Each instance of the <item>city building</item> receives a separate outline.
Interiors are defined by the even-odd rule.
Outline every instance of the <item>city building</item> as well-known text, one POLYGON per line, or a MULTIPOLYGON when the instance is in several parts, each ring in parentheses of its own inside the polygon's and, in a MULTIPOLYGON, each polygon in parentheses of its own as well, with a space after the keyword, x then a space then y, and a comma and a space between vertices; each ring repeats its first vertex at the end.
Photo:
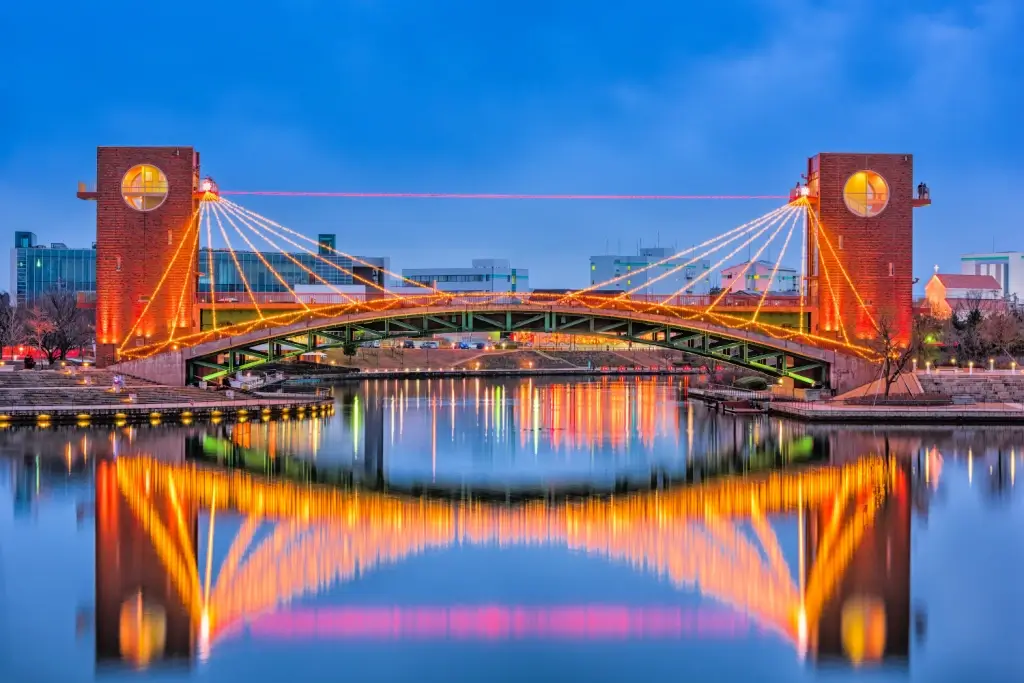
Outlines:
POLYGON ((508 259, 473 259, 470 268, 452 268, 444 267, 409 269, 402 269, 402 276, 412 281, 435 287, 439 290, 452 292, 469 291, 511 291, 530 292, 528 269, 512 268, 508 259))
POLYGON ((675 295, 685 288, 685 294, 707 294, 712 286, 709 259, 696 260, 687 255, 671 258, 677 252, 669 247, 639 248, 637 255, 599 255, 590 257, 590 285, 596 285, 617 278, 621 278, 600 288, 606 291, 632 291, 639 295, 675 295))
POLYGON ((994 276, 987 274, 983 275, 967 274, 945 274, 936 272, 925 286, 925 302, 932 315, 942 318, 947 318, 967 306, 977 305, 984 312, 1005 309, 1005 301, 1002 288, 994 276))
POLYGON ((19 231, 15 233, 14 246, 11 251, 11 279, 10 292, 12 303, 18 306, 31 305, 33 301, 45 292, 58 289, 91 295, 96 291, 96 245, 89 248, 70 248, 63 243, 37 244, 35 233, 19 231))
POLYGON ((799 277, 795 269, 780 265, 773 279, 772 274, 775 269, 775 263, 762 260, 751 263, 749 261, 724 268, 721 272, 721 286, 732 292, 752 292, 763 293, 767 291, 780 294, 797 294, 799 287, 799 277))
POLYGON ((1010 252, 976 253, 961 255, 961 273, 973 275, 989 275, 995 278, 1001 287, 1004 297, 1012 299, 1024 300, 1024 252, 1010 252))
MULTIPOLYGON (((390 259, 386 257, 358 257, 363 263, 332 252, 337 237, 332 234, 320 234, 318 254, 298 252, 286 253, 274 252, 234 251, 216 249, 212 251, 214 279, 213 288, 218 300, 236 293, 245 293, 247 284, 253 293, 284 292, 301 285, 364 286, 369 282, 386 287, 385 272, 390 270, 390 259), (246 277, 244 282, 239 272, 239 266, 246 277)), ((198 289, 201 299, 208 298, 211 287, 208 275, 210 250, 202 247, 199 254, 199 276, 198 289)))

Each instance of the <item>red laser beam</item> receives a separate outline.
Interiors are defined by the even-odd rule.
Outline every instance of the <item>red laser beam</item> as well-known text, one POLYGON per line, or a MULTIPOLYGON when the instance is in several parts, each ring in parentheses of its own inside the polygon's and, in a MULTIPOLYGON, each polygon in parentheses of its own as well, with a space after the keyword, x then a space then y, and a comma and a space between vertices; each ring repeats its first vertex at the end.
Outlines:
POLYGON ((772 200, 789 199, 789 195, 609 195, 587 194, 506 194, 484 193, 419 193, 397 192, 313 192, 291 191, 232 191, 220 190, 219 195, 280 196, 313 197, 358 198, 453 199, 494 199, 517 200, 698 200, 772 200))

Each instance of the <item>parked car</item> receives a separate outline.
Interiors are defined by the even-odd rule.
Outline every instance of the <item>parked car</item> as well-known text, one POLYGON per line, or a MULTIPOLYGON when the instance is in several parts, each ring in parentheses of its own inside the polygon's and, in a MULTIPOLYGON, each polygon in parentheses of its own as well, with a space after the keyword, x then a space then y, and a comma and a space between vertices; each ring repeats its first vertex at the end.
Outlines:
POLYGON ((427 341, 422 343, 420 348, 425 349, 439 349, 439 344, 435 341, 427 341))
POLYGON ((412 340, 405 340, 402 344, 402 348, 407 349, 414 349, 415 347, 415 342, 412 340))

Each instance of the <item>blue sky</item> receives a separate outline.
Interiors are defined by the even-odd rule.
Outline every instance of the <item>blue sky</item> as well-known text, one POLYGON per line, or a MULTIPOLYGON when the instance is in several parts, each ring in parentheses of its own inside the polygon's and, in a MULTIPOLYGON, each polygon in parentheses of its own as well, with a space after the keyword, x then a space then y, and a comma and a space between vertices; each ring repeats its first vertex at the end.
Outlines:
MULTIPOLYGON (((911 152, 936 204, 917 213, 914 271, 927 276, 934 264, 953 269, 962 250, 1024 249, 1019 189, 1024 183, 1024 90, 1015 74, 1024 71, 1024 8, 1020 2, 732 0, 724 2, 539 2, 312 0, 198 3, 61 2, 42 15, 31 3, 3 3, 0 24, 11 26, 0 47, 0 225, 5 236, 17 229, 32 229, 42 240, 81 245, 93 240, 94 207, 73 197, 77 181, 94 182, 96 145, 192 144, 202 152, 203 166, 226 189, 539 193, 784 194, 817 151, 911 152)), ((588 278, 587 255, 649 243, 691 245, 774 208, 774 202, 552 202, 259 198, 242 203, 306 234, 337 231, 339 248, 355 253, 392 255, 394 266, 464 265, 471 257, 510 257, 516 266, 530 268, 534 286, 582 285, 588 278)), ((8 282, 7 259, 0 261, 0 283, 8 282)))

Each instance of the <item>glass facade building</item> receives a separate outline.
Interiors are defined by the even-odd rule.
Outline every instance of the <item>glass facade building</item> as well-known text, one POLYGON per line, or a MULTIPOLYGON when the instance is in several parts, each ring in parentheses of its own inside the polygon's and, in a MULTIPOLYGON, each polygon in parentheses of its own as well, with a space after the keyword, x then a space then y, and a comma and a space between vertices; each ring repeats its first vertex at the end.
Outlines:
POLYGON ((13 301, 19 306, 31 305, 34 300, 47 291, 59 289, 80 293, 94 294, 96 290, 96 254, 95 245, 91 248, 70 248, 61 243, 53 243, 48 246, 37 244, 33 232, 15 232, 15 243, 11 257, 11 282, 10 293, 13 301))
POLYGON ((234 293, 244 293, 246 289, 246 280, 253 293, 284 292, 299 285, 362 285, 364 281, 353 277, 352 273, 383 286, 385 282, 381 269, 389 269, 389 259, 381 257, 359 257, 371 265, 370 267, 334 253, 322 253, 315 255, 303 252, 291 253, 240 251, 230 252, 226 250, 211 250, 200 249, 198 269, 200 273, 198 287, 200 294, 208 296, 211 290, 209 274, 211 254, 213 269, 213 290, 217 298, 234 293), (245 277, 245 282, 239 272, 239 266, 245 277))

